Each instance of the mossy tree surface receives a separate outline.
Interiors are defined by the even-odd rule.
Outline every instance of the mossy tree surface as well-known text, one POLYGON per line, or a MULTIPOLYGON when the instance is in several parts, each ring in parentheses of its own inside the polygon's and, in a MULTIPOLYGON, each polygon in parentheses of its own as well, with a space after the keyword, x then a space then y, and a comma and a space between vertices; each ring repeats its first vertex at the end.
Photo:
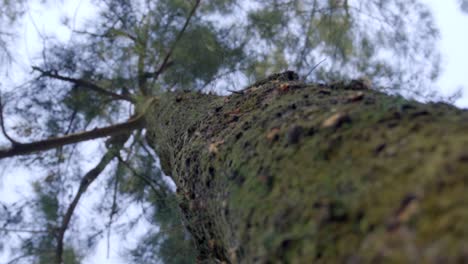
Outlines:
POLYGON ((306 84, 298 81, 292 75, 269 79, 247 88, 242 94, 235 94, 225 97, 189 92, 170 93, 163 96, 147 118, 150 142, 160 157, 164 173, 171 175, 176 183, 180 206, 199 250, 199 262, 206 263, 411 263, 422 262, 429 263, 465 261, 468 239, 468 211, 466 207, 468 200, 468 121, 468 112, 443 104, 423 104, 388 95, 369 89, 361 82, 325 84, 306 84))

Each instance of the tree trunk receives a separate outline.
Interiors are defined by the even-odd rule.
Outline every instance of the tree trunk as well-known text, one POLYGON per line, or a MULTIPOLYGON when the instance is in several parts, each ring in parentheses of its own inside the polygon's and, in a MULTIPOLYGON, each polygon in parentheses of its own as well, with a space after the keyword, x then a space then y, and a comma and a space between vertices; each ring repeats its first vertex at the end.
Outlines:
POLYGON ((384 94, 368 88, 365 83, 358 81, 326 85, 302 83, 290 72, 255 84, 242 92, 225 97, 189 92, 169 93, 163 96, 147 118, 148 138, 160 157, 163 170, 175 180, 181 207, 188 227, 198 247, 200 263, 449 263, 468 262, 468 112, 441 103, 423 104, 384 94))

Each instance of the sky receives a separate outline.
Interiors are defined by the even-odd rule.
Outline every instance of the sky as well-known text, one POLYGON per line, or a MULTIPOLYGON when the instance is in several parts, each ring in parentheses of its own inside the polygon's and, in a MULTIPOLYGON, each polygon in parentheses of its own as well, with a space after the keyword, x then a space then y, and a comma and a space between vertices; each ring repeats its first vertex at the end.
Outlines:
POLYGON ((461 13, 456 0, 422 0, 427 3, 432 10, 441 36, 439 47, 442 54, 442 73, 437 83, 440 88, 440 91, 447 95, 454 92, 458 87, 463 87, 463 96, 454 104, 459 107, 468 108, 468 67, 466 66, 468 61, 468 33, 464 31, 468 26, 468 14, 461 13))
MULTIPOLYGON (((14 53, 15 60, 14 64, 15 70, 9 71, 9 78, 14 81, 20 80, 25 72, 30 72, 30 67, 34 62, 37 55, 41 48, 41 42, 38 33, 43 34, 55 33, 63 41, 70 41, 74 36, 67 27, 63 26, 61 22, 66 17, 70 17, 70 27, 79 28, 88 19, 96 13, 89 0, 69 1, 52 0, 45 6, 36 5, 31 8, 24 18, 24 22, 19 33, 20 37, 15 44, 14 53)), ((442 54, 442 73, 437 83, 441 93, 448 96, 462 86, 463 96, 454 103, 459 107, 468 108, 468 74, 466 65, 468 61, 468 34, 462 30, 468 27, 468 15, 461 13, 457 4, 457 0, 422 0, 432 9, 441 37, 439 44, 439 48, 442 54)), ((34 173, 25 169, 18 169, 12 162, 6 164, 3 160, 0 169, 0 201, 12 201, 18 197, 18 192, 28 187, 27 179, 34 179, 34 173), (26 179, 21 182, 17 179, 26 179), (14 174, 10 173, 15 170, 14 174)), ((84 264, 112 264, 127 263, 119 255, 120 245, 113 242, 108 259, 106 241, 102 240, 95 252, 85 259, 84 264)), ((144 232, 144 225, 138 229, 136 236, 130 237, 126 244, 130 245, 136 243, 136 237, 144 232)), ((91 212, 90 208, 80 205, 80 214, 85 214, 91 212)), ((94 146, 87 146, 88 151, 92 152, 99 147, 96 143, 94 146)), ((92 159, 84 166, 92 166, 92 159)), ((4 84, 0 83, 0 88, 7 89, 4 84)), ((0 264, 5 262, 0 256, 0 264)), ((139 209, 133 208, 133 214, 139 209)), ((112 239, 119 239, 116 235, 112 239)), ((87 199, 97 199, 91 197, 87 199)))

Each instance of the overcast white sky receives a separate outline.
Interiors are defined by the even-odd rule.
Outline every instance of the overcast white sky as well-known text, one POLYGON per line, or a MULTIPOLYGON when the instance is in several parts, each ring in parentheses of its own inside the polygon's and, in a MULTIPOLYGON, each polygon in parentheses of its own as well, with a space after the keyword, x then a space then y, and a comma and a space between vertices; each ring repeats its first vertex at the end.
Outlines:
MULTIPOLYGON (((438 83, 441 92, 447 95, 452 94, 458 87, 463 87, 463 97, 456 102, 456 106, 468 108, 468 74, 467 70, 468 54, 468 35, 465 31, 468 26, 468 16, 460 12, 456 0, 421 0, 431 7, 441 33, 440 48, 443 55, 443 71, 438 83)), ((38 32, 45 33, 55 33, 62 41, 68 41, 73 37, 68 29, 61 25, 60 20, 66 16, 72 18, 71 25, 79 28, 85 18, 93 15, 95 11, 87 0, 73 1, 63 1, 53 0, 46 7, 34 6, 25 17, 25 22, 19 34, 21 38, 17 42, 14 49, 16 60, 15 65, 27 73, 34 58, 41 48, 38 32)), ((16 190, 25 188, 25 181, 21 182, 17 180, 31 178, 32 173, 25 170, 18 171, 16 167, 8 166, 4 162, 0 171, 0 201, 14 200, 16 190), (15 169, 15 175, 10 174, 15 169)), ((85 264, 103 264, 107 263, 111 264, 126 263, 118 257, 119 248, 114 243, 109 260, 107 259, 105 241, 98 246, 96 254, 86 259, 85 264)), ((18 74, 15 69, 9 72, 11 78, 18 80, 24 73, 18 74)), ((0 264, 8 260, 3 260, 0 255, 0 264)), ((0 87, 6 90, 5 83, 0 87)))
POLYGON ((462 85, 463 87, 464 96, 455 103, 458 107, 468 108, 468 69, 467 65, 468 59, 468 35, 466 31, 468 27, 468 15, 461 13, 458 7, 457 0, 422 0, 431 7, 441 34, 440 47, 443 57, 443 71, 441 77, 438 82, 442 92, 449 94, 462 85))

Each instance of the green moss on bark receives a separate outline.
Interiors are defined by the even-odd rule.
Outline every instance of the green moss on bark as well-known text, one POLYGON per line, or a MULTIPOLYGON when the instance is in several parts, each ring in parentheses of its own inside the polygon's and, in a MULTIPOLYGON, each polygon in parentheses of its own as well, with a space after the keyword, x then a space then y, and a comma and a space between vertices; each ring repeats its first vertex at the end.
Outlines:
POLYGON ((200 261, 210 263, 217 261, 232 263, 364 263, 375 262, 380 263, 425 262, 429 263, 465 261, 468 254, 468 190, 468 112, 442 104, 422 104, 387 95, 371 90, 363 90, 359 83, 322 85, 272 79, 251 87, 240 94, 223 97, 193 93, 171 93, 164 95, 148 117, 148 135, 161 159, 165 173, 172 176, 177 185, 181 208, 198 247, 200 261))

